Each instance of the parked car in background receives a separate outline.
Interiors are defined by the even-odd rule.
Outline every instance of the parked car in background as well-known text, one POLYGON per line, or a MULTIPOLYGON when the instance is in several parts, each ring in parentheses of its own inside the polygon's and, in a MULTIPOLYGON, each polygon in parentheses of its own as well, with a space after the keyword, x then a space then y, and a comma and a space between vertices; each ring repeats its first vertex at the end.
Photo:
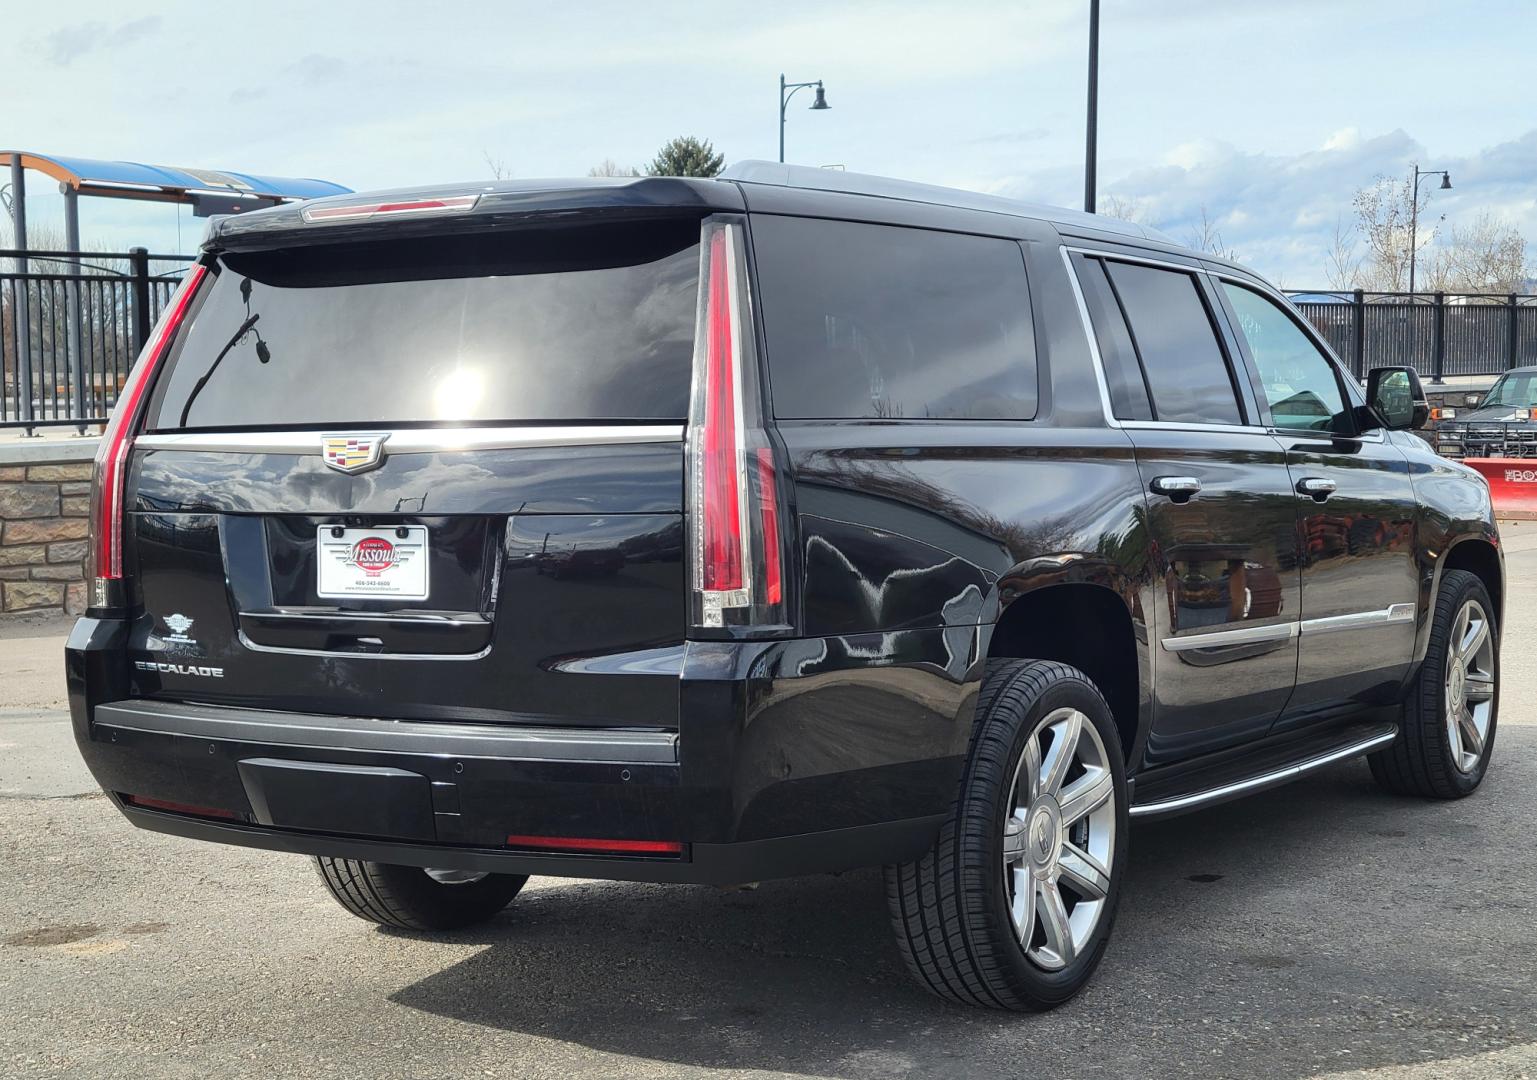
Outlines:
POLYGON ((1388 792, 1457 799, 1478 788, 1496 739, 1503 565, 1486 483, 1411 434, 1428 410, 1411 369, 1376 369, 1363 392, 1274 287, 1241 266, 1180 247, 1135 224, 873 177, 747 162, 718 177, 516 182, 324 199, 220 220, 133 373, 97 459, 92 607, 68 640, 74 734, 93 775, 131 822, 148 830, 314 856, 323 884, 347 912, 409 932, 461 927, 495 916, 534 875, 722 884, 883 864, 895 939, 919 983, 954 1001, 1011 1009, 1054 1007, 1081 989, 1104 954, 1127 871, 1131 821, 1205 808, 1362 754, 1388 792))

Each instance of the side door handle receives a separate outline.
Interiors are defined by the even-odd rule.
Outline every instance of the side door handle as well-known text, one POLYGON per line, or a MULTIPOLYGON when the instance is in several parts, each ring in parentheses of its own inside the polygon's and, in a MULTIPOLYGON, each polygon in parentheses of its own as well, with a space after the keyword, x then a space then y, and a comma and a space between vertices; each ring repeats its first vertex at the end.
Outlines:
POLYGON ((1320 477, 1305 477, 1297 482, 1296 489, 1299 494, 1308 496, 1319 502, 1325 502, 1337 489, 1337 484, 1332 480, 1320 477))
POLYGON ((1176 503, 1188 502, 1190 498, 1201 491, 1202 485, 1198 478, 1190 476, 1159 476, 1150 481, 1150 488, 1154 493, 1166 496, 1176 503))

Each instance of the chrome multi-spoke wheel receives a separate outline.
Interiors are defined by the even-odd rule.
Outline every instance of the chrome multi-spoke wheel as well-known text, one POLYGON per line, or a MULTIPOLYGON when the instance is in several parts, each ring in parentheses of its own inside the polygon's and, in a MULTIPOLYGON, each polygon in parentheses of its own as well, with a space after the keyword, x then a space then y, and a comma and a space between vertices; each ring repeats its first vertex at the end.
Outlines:
POLYGON ((1498 726, 1500 629, 1498 611, 1484 582, 1469 570, 1449 569, 1443 571, 1430 617, 1429 636, 1424 660, 1407 689, 1398 738, 1368 758, 1378 784, 1395 793, 1448 799, 1468 796, 1480 785, 1491 761, 1498 726))
POLYGON ((1461 606, 1453 621, 1446 652, 1444 692, 1445 722, 1453 764, 1463 773, 1472 773, 1482 760, 1492 719, 1495 685, 1495 643, 1487 612, 1478 599, 1468 599, 1461 606))
POLYGON ((1104 954, 1113 925, 1128 843, 1125 759, 1116 720, 1098 687, 1080 670, 1052 660, 991 659, 977 700, 975 724, 956 800, 931 849, 914 861, 886 867, 887 896, 898 944, 913 975, 934 993, 955 1001, 1008 1009, 1047 1009, 1066 1002, 1086 984, 1104 954))
POLYGON ((1044 970, 1057 971, 1072 963, 1094 933, 1109 894, 1116 828, 1115 786, 1105 746, 1093 724, 1078 709, 1060 708, 1044 716, 1029 736, 1021 754, 1007 805, 1013 809, 1004 822, 1003 872, 1015 934, 1029 959, 1044 970))

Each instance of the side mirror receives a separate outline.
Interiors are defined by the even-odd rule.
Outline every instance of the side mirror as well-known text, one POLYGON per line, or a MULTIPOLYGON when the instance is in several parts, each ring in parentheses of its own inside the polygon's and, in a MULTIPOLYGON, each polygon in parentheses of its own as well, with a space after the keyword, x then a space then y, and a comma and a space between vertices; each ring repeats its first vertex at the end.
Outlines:
POLYGON ((1366 390, 1369 418, 1365 428, 1379 427, 1391 430, 1423 429, 1431 412, 1418 375, 1413 367, 1384 367, 1371 369, 1368 374, 1366 390))

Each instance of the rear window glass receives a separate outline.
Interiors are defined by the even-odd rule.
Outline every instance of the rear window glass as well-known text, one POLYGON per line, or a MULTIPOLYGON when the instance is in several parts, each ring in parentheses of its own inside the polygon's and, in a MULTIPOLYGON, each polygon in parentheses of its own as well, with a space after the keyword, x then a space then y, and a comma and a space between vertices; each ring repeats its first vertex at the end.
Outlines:
POLYGON ((622 420, 683 420, 687 415, 697 297, 699 224, 691 221, 542 230, 510 230, 450 237, 307 247, 257 253, 227 253, 151 402, 151 430, 431 422, 622 420))
POLYGON ((1029 419, 1035 415, 1037 387, 1033 332, 1023 253, 1015 241, 907 228, 760 215, 752 219, 753 242, 768 352, 774 413, 781 418, 1029 419))

